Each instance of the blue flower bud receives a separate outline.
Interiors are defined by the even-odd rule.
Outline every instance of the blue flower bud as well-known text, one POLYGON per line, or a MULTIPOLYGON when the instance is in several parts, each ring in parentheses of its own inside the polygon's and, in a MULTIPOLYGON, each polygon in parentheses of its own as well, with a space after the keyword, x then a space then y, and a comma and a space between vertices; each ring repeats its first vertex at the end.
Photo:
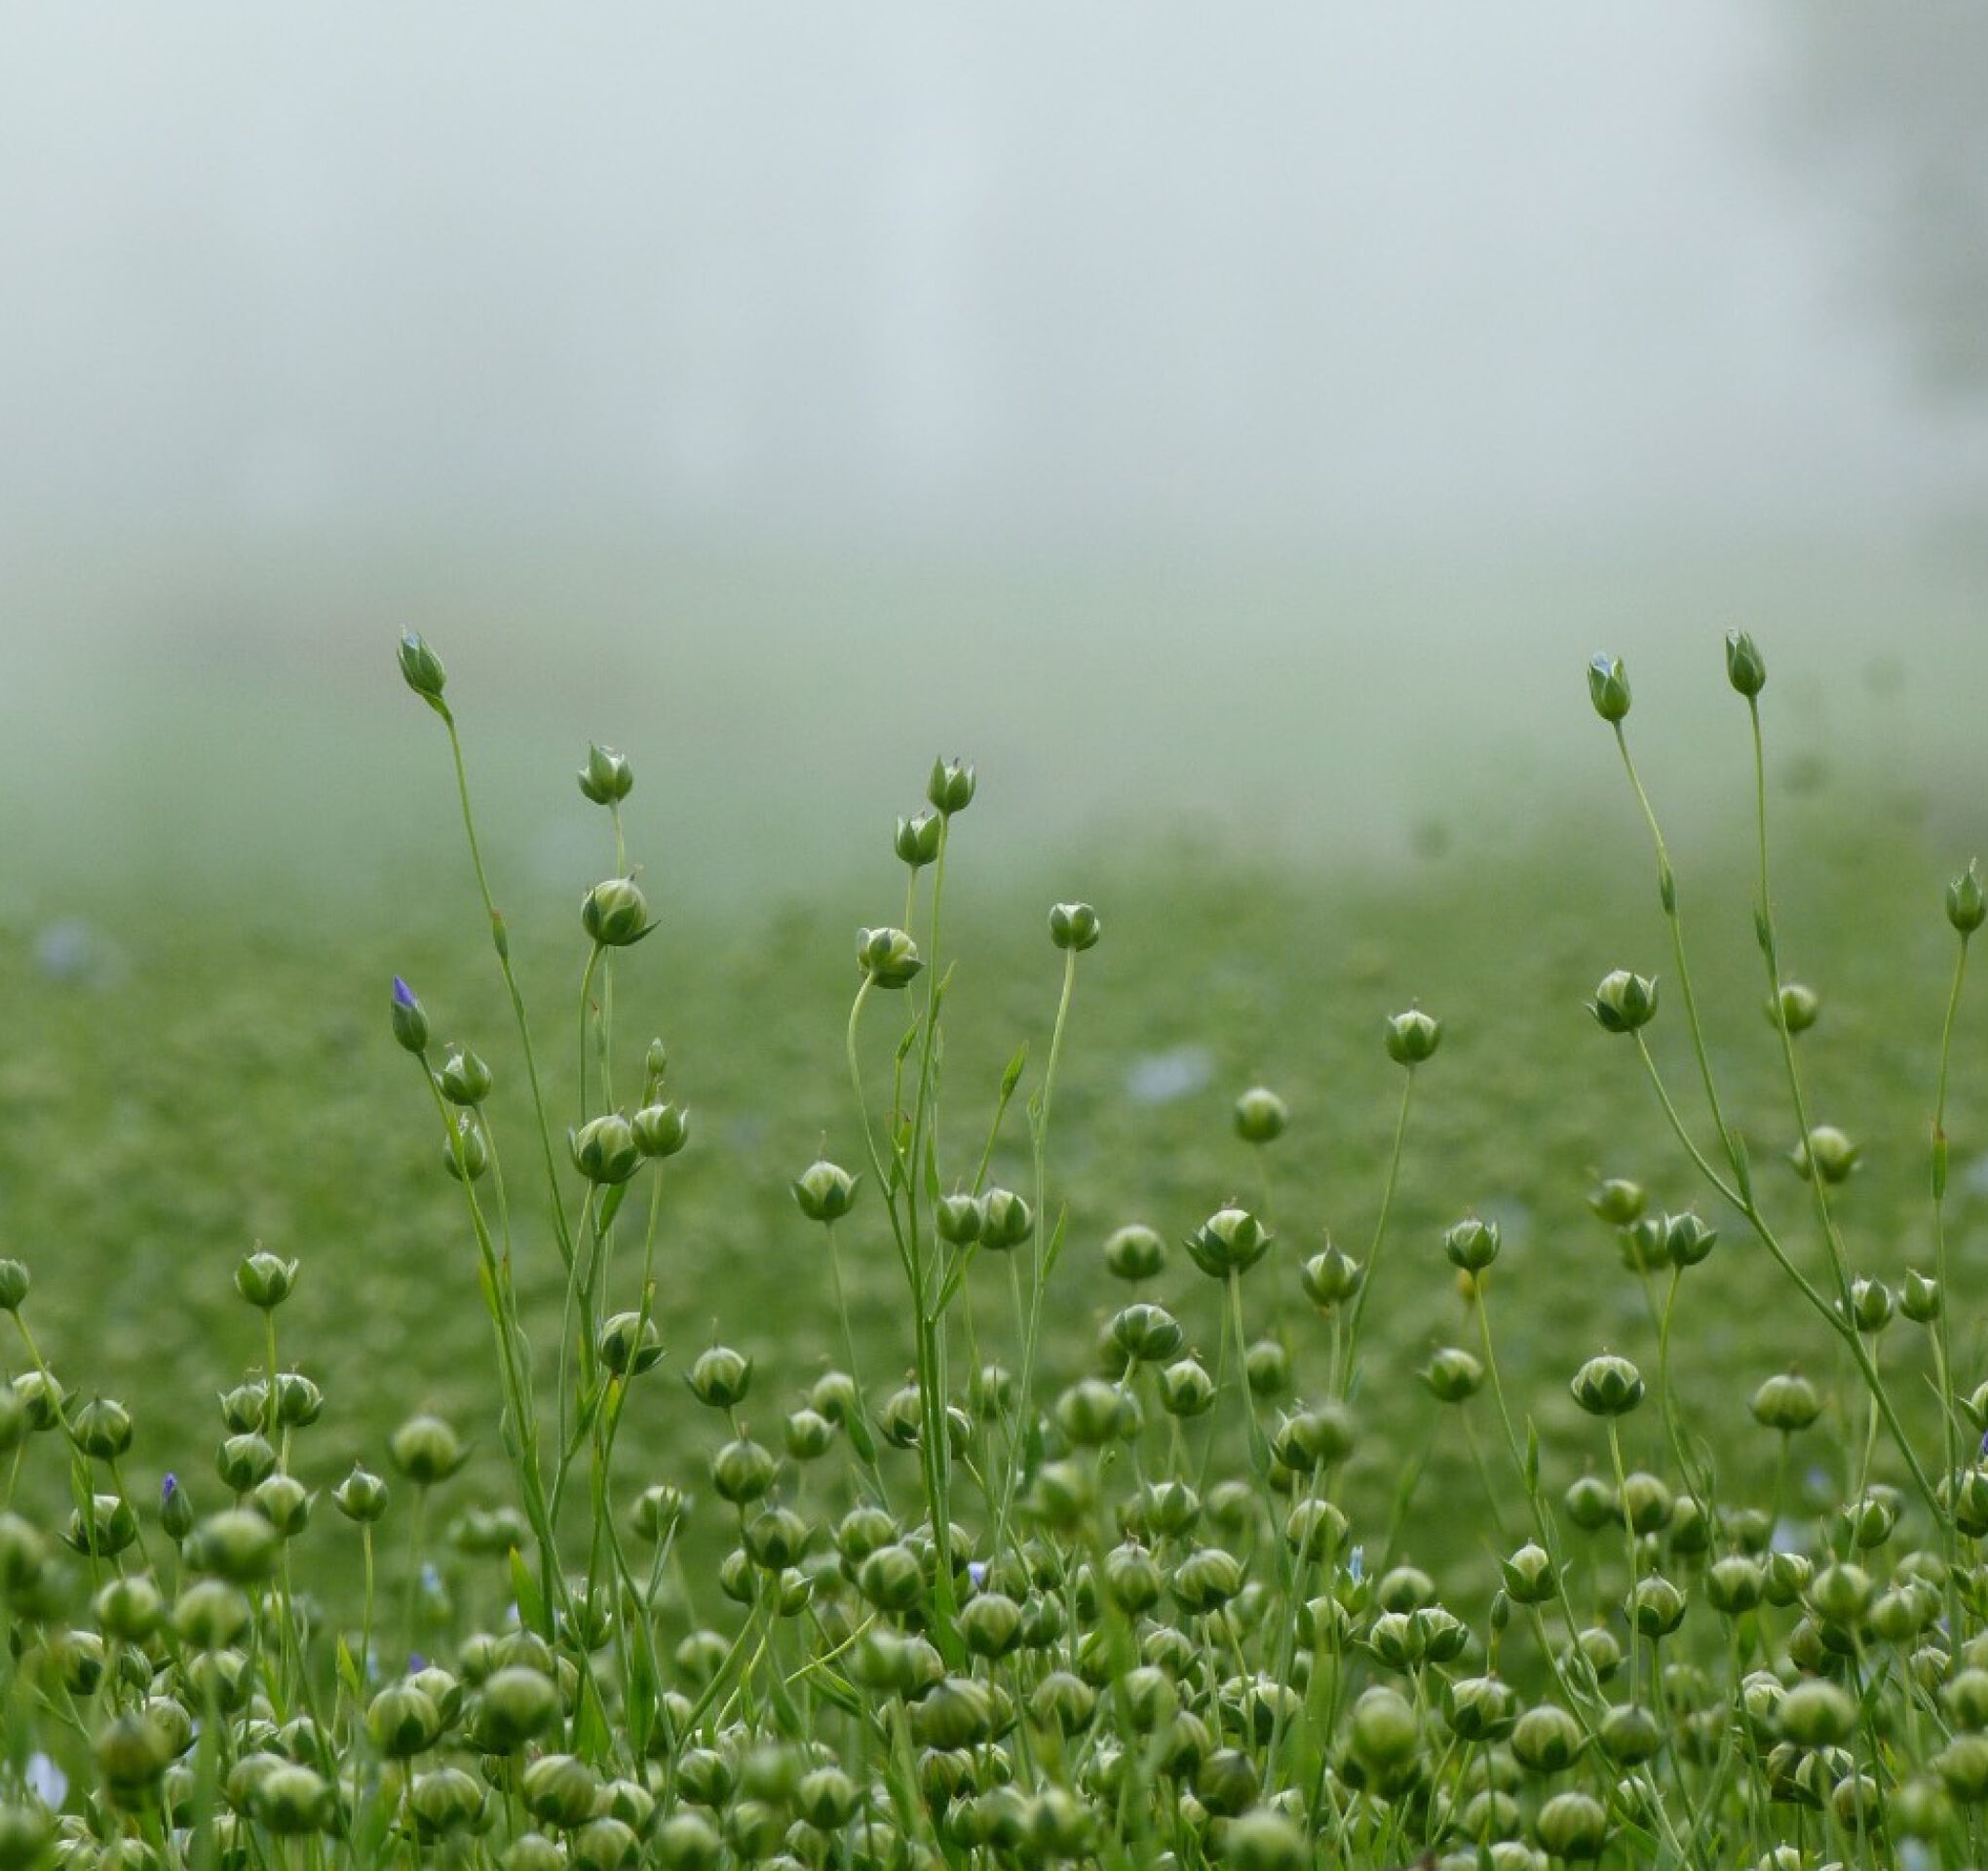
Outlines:
POLYGON ((390 1015, 394 1037, 403 1049, 417 1055, 425 1051, 429 1041, 430 1029, 428 1018, 418 999, 401 976, 396 975, 393 980, 390 1015))
POLYGON ((1590 699, 1596 711, 1605 721, 1615 725, 1625 718, 1630 707, 1630 690, 1625 668, 1621 660, 1598 654, 1590 660, 1587 671, 1590 699))
POLYGON ((163 1476, 160 1504, 160 1523, 168 1538, 177 1544, 185 1539, 195 1525, 195 1511, 190 1496, 172 1471, 163 1476))

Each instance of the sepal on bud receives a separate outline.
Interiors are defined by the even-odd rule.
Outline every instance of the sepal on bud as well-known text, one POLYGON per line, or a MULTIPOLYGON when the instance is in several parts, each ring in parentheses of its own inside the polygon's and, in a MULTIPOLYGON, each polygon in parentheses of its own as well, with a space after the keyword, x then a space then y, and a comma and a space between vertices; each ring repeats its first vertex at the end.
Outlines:
POLYGON ((965 809, 973 801, 976 788, 976 777, 974 765, 958 759, 948 761, 937 759, 928 783, 927 796, 932 806, 947 818, 965 809))
POLYGON ((446 678, 444 668, 439 657, 418 633, 406 630, 400 637, 397 653, 401 672, 409 689, 440 710, 446 678))
POLYGON ((789 1186, 803 1216, 812 1221, 831 1223, 844 1217, 853 1206, 859 1180, 839 1165, 825 1160, 819 1160, 789 1186))
POLYGON ((1058 949, 1071 952, 1084 952, 1095 946, 1101 937, 1101 920, 1093 907, 1087 903, 1059 903, 1052 906, 1048 920, 1052 942, 1058 949))
POLYGON ((610 1186, 628 1181, 641 1165, 643 1156, 631 1124, 616 1112, 594 1118, 568 1136, 573 1163, 585 1178, 595 1185, 610 1186))
POLYGON ((921 810, 909 819, 898 818, 893 842, 896 856, 914 871, 936 862, 942 844, 943 821, 937 811, 921 810))
POLYGON ((1437 1050, 1442 1035, 1442 1023, 1416 1008, 1389 1017, 1386 1028, 1386 1048, 1390 1057, 1397 1063, 1411 1067, 1426 1061, 1437 1050))
POLYGON ((241 1296, 259 1311, 272 1311, 288 1297, 294 1286, 299 1262, 286 1261, 272 1253, 258 1249, 245 1258, 235 1270, 235 1283, 241 1296))
POLYGON ((650 918, 645 897, 631 877, 609 878, 593 886, 583 898, 582 919, 584 932, 600 947, 630 947, 645 938, 658 926, 650 918))
POLYGON ((1747 631, 1734 630, 1726 632, 1725 653, 1729 681, 1736 692, 1749 699, 1756 697, 1764 687, 1766 679, 1764 660, 1753 638, 1747 631))
POLYGON ((1658 1002, 1658 986, 1655 979, 1638 975, 1626 970, 1616 970, 1607 974, 1598 985, 1588 1011, 1607 1033, 1622 1034, 1635 1032, 1654 1019, 1658 1002))
POLYGON ((921 972, 924 965, 913 938, 901 929, 884 928, 859 930, 857 947, 858 965, 875 986, 884 989, 903 988, 921 972))
POLYGON ((1273 1237, 1249 1211, 1232 1204, 1215 1212, 1185 1240, 1186 1248, 1200 1270, 1212 1278, 1225 1278, 1229 1273, 1244 1273, 1266 1254, 1273 1237))
POLYGON ((1968 869, 1948 885, 1945 897, 1946 915, 1951 925, 1964 938, 1979 929, 1988 916, 1988 893, 1984 888, 1976 862, 1970 859, 1968 869))
POLYGON ((631 1121, 631 1129, 636 1146, 643 1158, 664 1159, 679 1153, 688 1142, 688 1113, 682 1108, 669 1102, 658 1102, 639 1109, 631 1121))

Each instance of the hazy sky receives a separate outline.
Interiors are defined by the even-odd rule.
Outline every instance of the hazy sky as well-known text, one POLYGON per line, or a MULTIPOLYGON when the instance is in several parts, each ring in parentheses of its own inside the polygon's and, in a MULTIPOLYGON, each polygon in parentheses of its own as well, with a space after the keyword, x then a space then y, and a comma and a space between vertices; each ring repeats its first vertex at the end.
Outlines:
POLYGON ((1857 277, 1859 216, 1886 205, 1786 159, 1790 16, 1767 4, 1547 5, 869 4, 212 5, 19 5, 0 24, 0 500, 13 520, 321 531, 460 520, 995 545, 1188 534, 1249 542, 1874 522, 1978 494, 1988 468, 1988 425, 1930 407, 1857 277))

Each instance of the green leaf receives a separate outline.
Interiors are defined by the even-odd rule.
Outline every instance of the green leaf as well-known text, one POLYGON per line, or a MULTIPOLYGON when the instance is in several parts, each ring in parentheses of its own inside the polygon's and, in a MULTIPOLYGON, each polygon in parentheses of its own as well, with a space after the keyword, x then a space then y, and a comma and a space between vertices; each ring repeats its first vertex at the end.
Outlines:
POLYGON ((339 1683, 356 1703, 363 1703, 364 1699, 362 1670, 342 1633, 337 1639, 335 1657, 335 1672, 339 1683))
POLYGON ((1014 1052, 1004 1072, 1000 1088, 1000 1095, 1004 1102, 1012 1096, 1026 1067, 1028 1049, 1025 1041, 1014 1052))
POLYGON ((509 1555, 510 1583, 522 1626, 548 1639, 552 1636, 550 1621, 543 1595, 519 1550, 514 1546, 509 1555))

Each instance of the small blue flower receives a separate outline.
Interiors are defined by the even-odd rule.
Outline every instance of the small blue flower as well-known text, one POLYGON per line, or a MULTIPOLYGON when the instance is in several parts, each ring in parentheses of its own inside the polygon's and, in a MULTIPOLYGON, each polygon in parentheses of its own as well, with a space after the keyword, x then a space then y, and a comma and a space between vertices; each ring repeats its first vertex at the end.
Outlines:
POLYGON ((163 1477, 161 1488, 161 1503, 162 1508, 172 1505, 178 1493, 178 1485, 175 1472, 168 1471, 163 1477))
POLYGON ((404 1010, 411 1010, 417 1006, 416 998, 402 977, 396 974, 393 979, 393 998, 396 1004, 404 1010))

